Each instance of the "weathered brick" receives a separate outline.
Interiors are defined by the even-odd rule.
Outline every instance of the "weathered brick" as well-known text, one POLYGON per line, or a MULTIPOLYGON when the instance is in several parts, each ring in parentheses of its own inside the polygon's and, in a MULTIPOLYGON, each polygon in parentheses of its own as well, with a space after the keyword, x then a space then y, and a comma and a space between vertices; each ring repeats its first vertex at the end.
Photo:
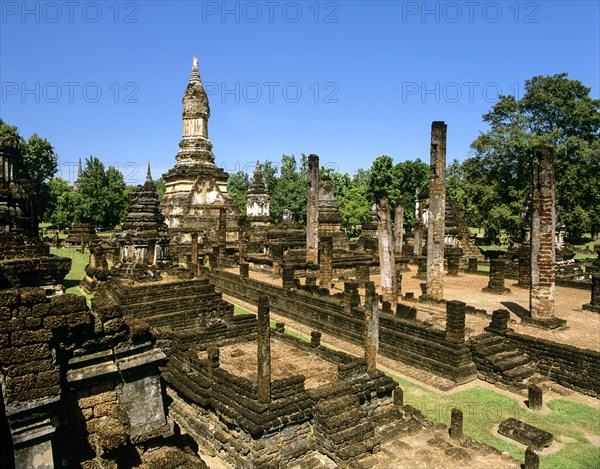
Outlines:
POLYGON ((41 360, 36 360, 25 363, 10 365, 6 367, 7 373, 12 376, 17 376, 36 373, 38 372, 50 370, 52 369, 52 365, 51 360, 47 359, 41 360))
POLYGON ((52 314, 65 315, 78 312, 87 311, 87 306, 85 298, 86 297, 69 294, 65 294, 51 298, 50 305, 50 310, 52 314))
POLYGON ((35 376, 32 374, 27 375, 14 377, 7 376, 6 381, 6 390, 8 394, 12 394, 14 395, 35 387, 35 376))
POLYGON ((20 296, 17 290, 5 290, 0 292, 0 306, 12 308, 18 306, 20 300, 20 296))
POLYGON ((50 370, 39 372, 36 376, 36 386, 42 388, 55 386, 60 384, 60 374, 58 370, 50 370))
POLYGON ((67 322, 66 318, 63 316, 48 316, 43 319, 43 321, 44 327, 51 330, 56 329, 62 326, 66 326, 67 322))
POLYGON ((37 343, 44 343, 49 341, 52 337, 51 332, 45 329, 39 329, 41 330, 32 331, 28 330, 16 331, 11 335, 11 344, 15 347, 37 343))
POLYGON ((1 306, 0 309, 0 321, 8 320, 12 317, 11 308, 10 308, 6 306, 1 306))
POLYGON ((88 325, 92 323, 93 316, 89 312, 85 311, 86 312, 76 313, 70 314, 67 318, 67 323, 69 327, 75 327, 84 325, 88 325))
POLYGON ((29 288, 21 290, 21 304, 30 306, 47 301, 47 298, 43 290, 39 288, 29 288))
POLYGON ((11 347, 0 351, 0 362, 5 365, 20 363, 26 363, 33 360, 50 359, 50 351, 47 344, 34 344, 20 347, 11 347))
POLYGON ((40 303, 33 306, 31 311, 33 315, 38 316, 44 316, 50 313, 50 304, 48 303, 40 303))

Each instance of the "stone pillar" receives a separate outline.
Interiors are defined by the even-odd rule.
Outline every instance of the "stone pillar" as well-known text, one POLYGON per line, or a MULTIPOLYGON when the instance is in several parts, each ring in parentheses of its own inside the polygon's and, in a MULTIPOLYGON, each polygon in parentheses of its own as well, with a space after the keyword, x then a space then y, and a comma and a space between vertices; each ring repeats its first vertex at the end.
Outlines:
POLYGON ((525 456, 524 469, 539 469, 539 456, 538 452, 534 449, 528 445, 525 452, 525 456))
POLYGON ((311 346, 315 348, 320 346, 321 338, 321 332, 317 331, 311 331, 311 343, 310 341, 311 346))
POLYGON ((447 259, 448 269, 448 275, 451 276, 455 276, 455 277, 459 275, 459 269, 460 259, 463 255, 463 251, 461 248, 457 247, 450 246, 450 247, 445 248, 445 254, 447 259))
POLYGON ((491 258, 490 262, 489 281, 487 287, 481 289, 485 292, 500 294, 510 293, 510 289, 509 289, 504 286, 505 278, 506 261, 502 256, 497 258, 491 258))
POLYGON ((468 268, 469 272, 477 272, 478 270, 478 259, 476 258, 469 258, 468 261, 468 268))
POLYGON ((368 281, 365 286, 365 312, 364 335, 364 352, 368 373, 374 373, 376 370, 377 352, 379 343, 379 316, 378 299, 376 294, 374 282, 368 281))
POLYGON ((276 244, 271 245, 272 259, 272 275, 277 278, 281 275, 281 271, 283 262, 284 249, 282 245, 276 244))
POLYGON ((446 308, 447 316, 446 320, 445 341, 457 344, 463 344, 465 340, 465 325, 466 303, 456 300, 446 301, 446 308))
POLYGON ((397 295, 399 299, 402 295, 402 285, 403 273, 398 270, 397 269, 396 276, 396 281, 397 295))
POLYGON ((258 362, 258 400, 262 403, 268 403, 271 399, 271 368, 270 345, 270 318, 269 299, 267 295, 260 295, 258 299, 258 329, 257 340, 258 362))
POLYGON ((218 252, 219 262, 221 263, 225 260, 226 254, 226 233, 227 235, 226 222, 227 212, 225 208, 220 208, 219 211, 218 237, 218 252))
POLYGON ((585 310, 596 312, 600 312, 600 273, 592 273, 592 281, 591 300, 589 304, 585 304, 581 307, 585 310))
POLYGON ((510 313, 508 310, 500 309, 493 311, 491 320, 490 325, 485 328, 484 327, 484 331, 491 332, 503 335, 508 331, 508 322, 510 318, 510 313))
POLYGON ((533 320, 539 320, 550 319, 554 317, 554 301, 556 268, 555 263, 555 190, 553 161, 554 149, 546 146, 539 146, 534 149, 532 180, 531 250, 531 277, 530 304, 531 316, 533 320))
POLYGON ((445 198, 446 156, 446 137, 447 125, 440 121, 433 121, 431 131, 431 144, 429 206, 427 245, 427 296, 437 300, 443 300, 444 252, 445 226, 445 198))
POLYGON ((395 210, 394 227, 394 248, 396 256, 402 256, 403 241, 404 205, 403 201, 400 197, 397 202, 395 210))
POLYGON ((282 286, 285 291, 295 287, 295 278, 294 280, 295 271, 294 267, 290 265, 284 265, 282 268, 282 286))
POLYGON ((344 293, 343 297, 342 302, 343 307, 346 312, 350 312, 353 307, 358 307, 360 304, 360 297, 358 291, 358 282, 344 282, 344 293))
POLYGON ((207 351, 207 356, 210 368, 218 368, 220 365, 220 349, 217 347, 209 347, 207 351))
POLYGON ((198 264, 198 237, 197 233, 193 233, 191 236, 191 263, 194 264, 198 264))
POLYGON ((531 284, 531 245, 529 243, 520 245, 518 253, 518 281, 516 285, 521 288, 530 288, 531 284))
POLYGON ((450 438, 454 440, 458 440, 462 439, 463 435, 463 414, 461 410, 454 407, 451 411, 451 422, 449 432, 450 438))
POLYGON ((249 278, 249 264, 247 263, 241 263, 239 266, 239 271, 240 277, 244 278, 249 278))
POLYGON ((370 269, 369 265, 357 265, 356 268, 356 275, 357 281, 360 286, 364 286, 366 282, 368 282, 370 278, 370 269))
POLYGON ((398 386, 394 389, 393 400, 394 406, 399 407, 403 407, 403 395, 404 397, 403 389, 399 386, 398 386))
POLYGON ((332 250, 333 252, 333 241, 332 237, 324 237, 320 239, 319 250, 319 258, 320 280, 320 286, 323 288, 331 288, 333 279, 332 250))
POLYGON ((396 274, 396 268, 394 254, 393 238, 391 224, 390 208, 387 195, 382 195, 377 202, 377 214, 379 219, 378 228, 378 237, 381 287, 383 300, 395 304, 397 303, 396 274))
POLYGON ((243 215, 239 217, 239 231, 238 235, 239 239, 239 255, 238 260, 240 264, 244 263, 247 255, 248 230, 249 225, 247 217, 243 215))
POLYGON ((421 256, 421 253, 424 227, 422 221, 422 212, 423 210, 422 205, 419 199, 419 188, 416 188, 415 195, 415 199, 416 207, 415 216, 416 218, 414 230, 414 236, 413 255, 417 257, 421 256))
POLYGON ((307 227, 306 250, 306 261, 318 264, 319 223, 318 214, 319 190, 319 156, 311 153, 308 158, 308 189, 307 212, 307 227))
POLYGON ((424 257, 418 257, 416 260, 418 269, 416 275, 417 278, 426 278, 427 274, 427 259, 424 257))
POLYGON ((531 410, 536 411, 542 410, 543 400, 543 393, 541 388, 537 385, 533 384, 528 384, 528 406, 531 410))

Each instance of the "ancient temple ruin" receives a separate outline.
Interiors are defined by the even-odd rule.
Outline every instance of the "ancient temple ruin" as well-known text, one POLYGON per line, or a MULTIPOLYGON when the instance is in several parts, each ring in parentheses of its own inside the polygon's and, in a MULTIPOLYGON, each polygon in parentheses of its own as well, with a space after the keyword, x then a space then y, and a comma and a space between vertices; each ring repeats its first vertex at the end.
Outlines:
POLYGON ((193 235, 206 238, 209 243, 219 243, 219 210, 224 209, 227 215, 227 241, 237 240, 236 211, 227 192, 228 173, 215 165, 211 142, 208 136, 208 122, 210 115, 209 102, 198 71, 198 59, 194 57, 191 75, 182 100, 183 135, 179 145, 175 166, 162 176, 165 182, 165 193, 161 201, 162 211, 171 236, 171 254, 180 259, 188 252, 193 235))
POLYGON ((71 268, 71 259, 49 255, 49 247, 39 237, 36 194, 33 183, 21 176, 21 150, 17 141, 11 138, 0 142, 0 288, 41 287, 49 294, 59 294, 63 292, 62 281, 71 268))

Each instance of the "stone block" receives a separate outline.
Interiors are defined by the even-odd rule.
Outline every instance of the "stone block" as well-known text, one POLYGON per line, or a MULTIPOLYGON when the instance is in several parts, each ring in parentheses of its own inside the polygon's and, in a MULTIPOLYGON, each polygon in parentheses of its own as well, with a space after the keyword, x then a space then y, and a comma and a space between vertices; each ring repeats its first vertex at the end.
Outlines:
POLYGON ((553 438, 552 434, 533 426, 527 424, 519 420, 512 418, 508 418, 499 425, 498 431, 500 434, 515 440, 516 441, 537 450, 541 450, 545 447, 550 446, 553 438))

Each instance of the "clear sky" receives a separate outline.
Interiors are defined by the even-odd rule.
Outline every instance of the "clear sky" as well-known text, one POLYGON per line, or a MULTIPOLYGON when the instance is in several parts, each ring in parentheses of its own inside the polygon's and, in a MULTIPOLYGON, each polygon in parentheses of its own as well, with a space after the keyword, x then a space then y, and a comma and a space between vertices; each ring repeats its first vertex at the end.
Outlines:
POLYGON ((0 118, 18 127, 25 138, 35 132, 51 141, 60 157, 61 177, 73 181, 72 165, 91 154, 123 170, 128 183, 143 183, 146 162, 150 159, 155 179, 174 165, 181 133, 181 99, 187 84, 194 54, 198 56, 201 77, 209 95, 211 111, 209 133, 217 163, 228 171, 251 170, 258 159, 278 162, 282 154, 319 153, 321 164, 352 174, 359 168, 368 168, 375 157, 387 153, 397 162, 419 157, 428 163, 431 121, 442 120, 448 124, 447 158, 462 160, 469 156, 470 144, 485 127, 481 119, 501 94, 522 94, 524 81, 534 76, 566 72, 592 89, 592 97, 599 98, 600 56, 600 10, 598 1, 467 1, 461 2, 349 1, 297 2, 275 1, 241 2, 201 1, 77 1, 29 2, 1 0, 0 5, 0 118))

